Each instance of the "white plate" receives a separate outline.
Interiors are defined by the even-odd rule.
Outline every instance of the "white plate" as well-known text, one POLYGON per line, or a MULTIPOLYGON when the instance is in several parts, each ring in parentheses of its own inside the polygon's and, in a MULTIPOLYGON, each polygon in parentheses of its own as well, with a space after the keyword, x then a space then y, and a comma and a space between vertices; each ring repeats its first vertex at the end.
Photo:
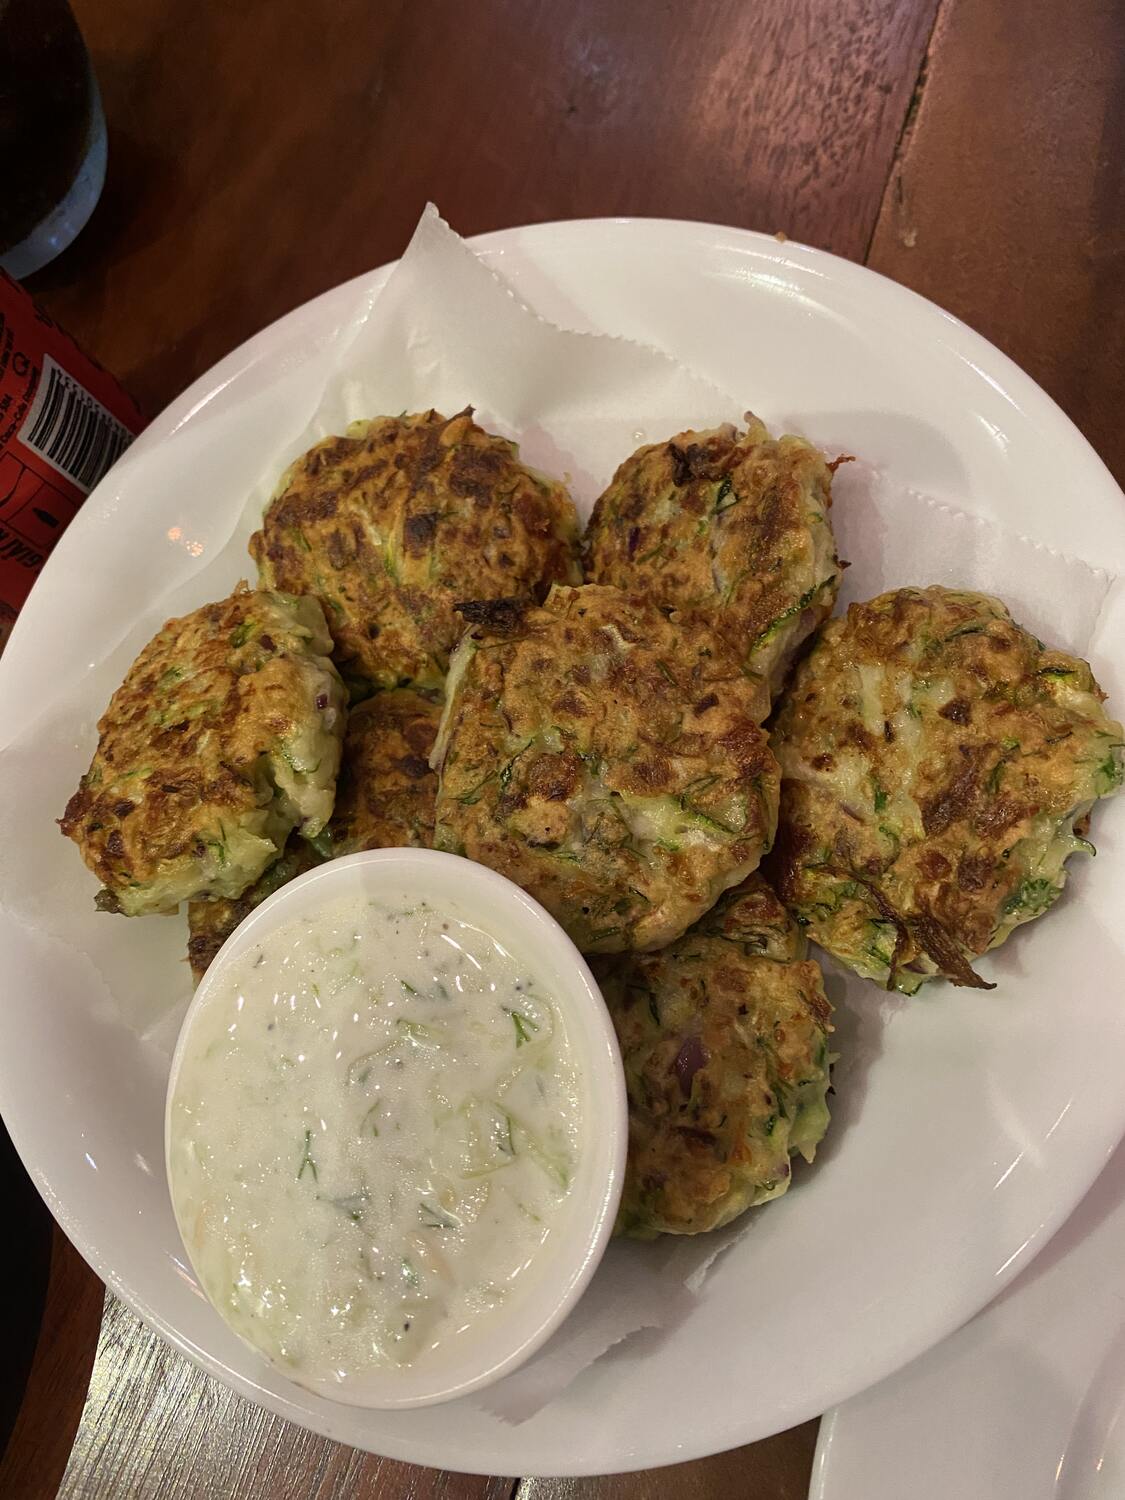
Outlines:
POLYGON ((908 1491, 911 1500, 1121 1500, 1125 1489, 1125 1146, 1118 1151, 1079 1209, 1027 1272, 990 1307, 960 1332, 894 1377, 830 1413, 822 1425, 809 1500, 899 1500, 908 1491))
MULTIPOLYGON (((753 1440, 798 1422, 882 1379, 956 1328, 1020 1270, 1079 1200, 1125 1129, 1125 1012, 1120 991, 1119 893, 1125 886, 1125 831, 1120 806, 1098 810, 1098 868, 1080 867, 1061 909, 1019 936, 989 966, 1002 987, 990 997, 936 986, 925 999, 895 1007, 869 986, 840 1020, 835 1124, 816 1167, 753 1221, 753 1231, 719 1263, 689 1319, 668 1333, 638 1335, 589 1369, 562 1397, 519 1426, 508 1426, 467 1400, 436 1410, 377 1415, 319 1401, 265 1372, 210 1311, 185 1269, 158 1163, 167 1049, 138 1041, 83 983, 81 965, 0 914, 5 1037, 0 1059, 0 1104, 17 1146, 67 1233, 116 1292, 175 1345, 253 1400, 332 1437, 394 1457, 455 1469, 512 1474, 605 1472, 675 1462, 753 1440)), ((1061 412, 1008 360, 956 321, 892 283, 822 253, 736 230, 667 222, 603 221, 541 226, 482 237, 475 245, 544 316, 657 343, 744 398, 767 420, 863 457, 901 482, 1125 574, 1125 505, 1103 466, 1061 412)), ((211 419, 196 510, 171 531, 155 532, 143 494, 131 494, 127 469, 116 476, 121 502, 92 497, 56 551, 0 665, 0 744, 33 721, 43 681, 76 682, 99 643, 107 594, 125 589, 147 607, 171 568, 191 574, 184 543, 208 542, 207 463, 239 463, 238 423, 262 420, 262 395, 284 370, 289 386, 342 317, 348 294, 338 289, 267 329, 195 385, 141 437, 140 448, 163 442, 173 430, 211 419)), ((1118 705, 1125 699, 1125 609, 1115 609, 1093 654, 1096 670, 1118 705)), ((162 953, 176 946, 161 924, 141 924, 162 953)), ((925 582, 925 537, 919 537, 918 579, 925 582)))

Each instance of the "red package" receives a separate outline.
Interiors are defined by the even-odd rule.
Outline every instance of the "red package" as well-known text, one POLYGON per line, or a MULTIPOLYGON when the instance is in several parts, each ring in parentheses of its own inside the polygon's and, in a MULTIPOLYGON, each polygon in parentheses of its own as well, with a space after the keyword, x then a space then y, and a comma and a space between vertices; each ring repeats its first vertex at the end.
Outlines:
POLYGON ((89 493, 145 424, 139 410, 115 380, 56 326, 21 287, 0 271, 0 649, 50 550, 89 493))

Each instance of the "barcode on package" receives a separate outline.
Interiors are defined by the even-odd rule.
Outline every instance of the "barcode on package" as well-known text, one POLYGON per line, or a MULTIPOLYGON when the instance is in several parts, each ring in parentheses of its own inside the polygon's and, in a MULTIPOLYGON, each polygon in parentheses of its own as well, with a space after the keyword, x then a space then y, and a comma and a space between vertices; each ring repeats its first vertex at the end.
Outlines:
POLYGON ((129 431, 80 384, 48 356, 44 354, 42 371, 34 399, 19 431, 18 440, 87 493, 92 490, 132 440, 129 431))

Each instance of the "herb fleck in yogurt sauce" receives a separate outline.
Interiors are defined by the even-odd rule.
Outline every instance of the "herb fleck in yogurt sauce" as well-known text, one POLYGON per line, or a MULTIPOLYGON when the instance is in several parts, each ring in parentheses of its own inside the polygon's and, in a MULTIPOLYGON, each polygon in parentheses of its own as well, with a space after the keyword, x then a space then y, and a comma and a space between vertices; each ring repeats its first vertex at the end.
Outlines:
POLYGON ((300 1380, 346 1387, 368 1369, 436 1360, 522 1292, 564 1213, 582 1138, 581 1089, 561 1017, 529 969, 484 931, 417 898, 395 907, 354 897, 330 906, 317 921, 297 919, 246 951, 194 1020, 180 1067, 170 1113, 169 1175, 178 1223, 204 1289, 236 1332, 300 1380))

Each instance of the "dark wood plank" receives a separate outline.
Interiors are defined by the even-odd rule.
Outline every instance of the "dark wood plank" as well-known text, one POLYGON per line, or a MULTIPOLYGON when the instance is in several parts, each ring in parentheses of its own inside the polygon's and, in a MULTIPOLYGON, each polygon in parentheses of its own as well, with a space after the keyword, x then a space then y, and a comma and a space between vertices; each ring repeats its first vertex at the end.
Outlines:
POLYGON ((18 1414, 0 1463, 0 1496, 29 1500, 54 1500, 81 1416, 96 1347, 105 1288, 56 1226, 51 1239, 50 1274, 36 1348, 18 1414))
POLYGON ((766 1441, 688 1464, 634 1474, 584 1479, 525 1479, 517 1489, 515 1500, 806 1500, 818 1426, 814 1420, 766 1441))
POLYGON ((61 1500, 227 1500, 236 1496, 285 1496, 308 1500, 508 1500, 514 1481, 441 1473, 363 1454, 308 1433, 251 1405, 207 1376, 151 1334, 127 1308, 109 1296, 88 1397, 70 1459, 58 1493, 61 1500))
POLYGON ((1022 0, 1016 5, 997 5, 994 0, 947 0, 935 29, 926 79, 884 201, 868 263, 938 302, 992 339, 1042 384, 1080 426, 1121 482, 1125 483, 1125 427, 1120 416, 1125 384, 1125 7, 1120 0, 1022 0))
POLYGON ((33 283, 53 314, 125 381, 151 412, 254 331, 317 292, 399 254, 428 196, 464 234, 545 219, 620 214, 682 216, 785 232, 857 258, 867 245, 937 0, 615 0, 484 0, 468 9, 452 0, 417 5, 401 0, 247 0, 235 6, 216 0, 74 0, 100 77, 111 134, 107 196, 74 248, 33 283))

